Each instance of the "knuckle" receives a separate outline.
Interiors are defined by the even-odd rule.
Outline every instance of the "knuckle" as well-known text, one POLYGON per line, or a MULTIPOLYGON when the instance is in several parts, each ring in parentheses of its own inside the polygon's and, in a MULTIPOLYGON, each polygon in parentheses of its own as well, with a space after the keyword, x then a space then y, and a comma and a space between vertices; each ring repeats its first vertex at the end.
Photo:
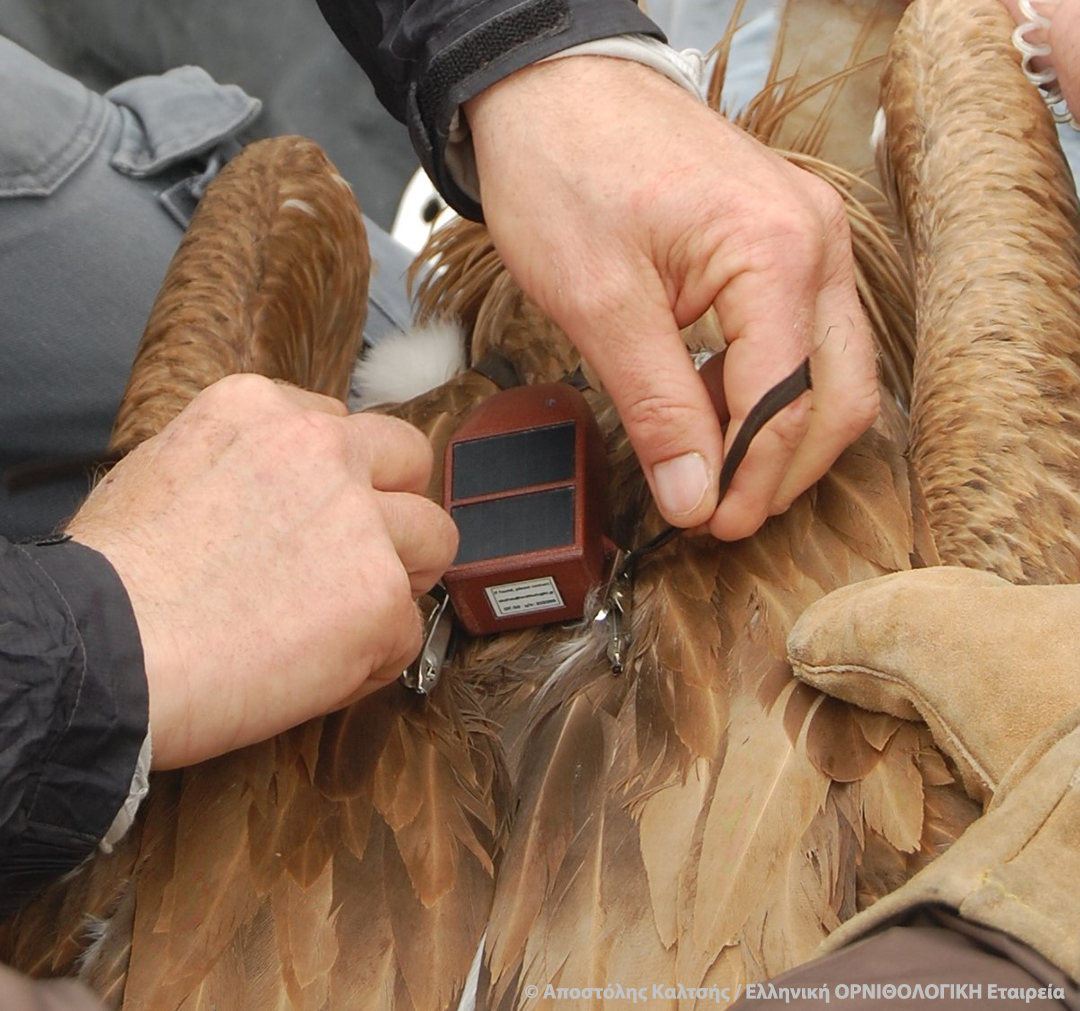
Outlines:
POLYGON ((848 225, 848 220, 845 202, 834 186, 815 175, 807 174, 805 179, 808 196, 817 214, 827 229, 839 228, 846 229, 848 225))
POLYGON ((850 229, 844 200, 831 184, 807 172, 800 174, 801 189, 794 187, 783 195, 756 209, 756 214, 744 225, 755 235, 752 245, 763 269, 793 271, 797 274, 817 273, 825 261, 827 250, 834 247, 844 248, 850 244, 850 229))
POLYGON ((273 399, 276 393, 276 386, 271 380, 262 375, 251 373, 239 373, 226 376, 207 387, 203 395, 205 399, 217 404, 243 409, 250 405, 263 403, 273 399))
POLYGON ((880 394, 877 384, 873 383, 863 392, 849 392, 845 399, 827 414, 826 423, 833 435, 836 443, 842 446, 848 445, 875 423, 880 410, 880 394))
POLYGON ((419 612, 408 580, 402 571, 402 579, 395 596, 395 606, 386 616, 388 638, 386 644, 386 665, 393 665, 405 668, 417 654, 422 644, 423 630, 419 612))
POLYGON ((860 434, 874 424, 880 412, 880 392, 876 383, 862 396, 853 397, 850 407, 851 422, 850 427, 855 435, 860 434))
POLYGON ((684 433, 693 429, 694 413, 690 407, 659 394, 649 393, 632 401, 621 412, 624 427, 635 436, 635 442, 643 442, 648 444, 641 447, 651 459, 663 459, 686 450, 689 441, 684 433))
POLYGON ((603 280, 586 285, 575 285, 569 294, 564 313, 559 314, 569 328, 579 332, 588 333, 595 325, 595 321, 620 316, 624 310, 627 299, 627 289, 616 282, 603 280))
POLYGON ((793 452, 807 435, 811 427, 812 413, 812 393, 804 392, 776 415, 763 430, 779 441, 782 451, 793 452))
POLYGON ((299 411, 283 416, 275 427, 274 442, 290 453, 304 454, 313 459, 326 460, 343 460, 347 454, 347 443, 346 434, 340 418, 317 411, 299 411))
POLYGON ((820 209, 825 235, 834 241, 841 241, 846 245, 850 244, 850 224, 846 205, 841 197, 831 187, 827 188, 827 197, 820 206, 820 209))
POLYGON ((788 205, 768 210, 755 224, 757 238, 753 245, 753 252, 761 272, 806 274, 817 271, 823 258, 824 244, 821 220, 806 205, 788 205))
POLYGON ((408 574, 388 538, 382 551, 372 552, 368 561, 366 587, 375 589, 374 604, 384 632, 392 637, 397 631, 396 624, 412 606, 413 600, 408 574))
POLYGON ((786 411, 776 417, 769 425, 766 430, 774 441, 779 454, 783 458, 790 457, 805 438, 808 426, 806 416, 795 417, 786 411))
POLYGON ((431 501, 422 499, 423 505, 431 519, 432 568, 441 574, 450 565, 458 550, 459 532, 452 518, 442 507, 431 501))
POLYGON ((386 415, 365 414, 351 416, 351 422, 359 426, 358 433, 372 448, 373 455, 383 457, 397 457, 406 456, 419 467, 423 467, 429 475, 434 465, 434 451, 426 435, 412 423, 399 418, 386 415))
POLYGON ((410 600, 409 610, 399 623, 401 630, 400 639, 397 650, 393 653, 391 662, 394 667, 404 670, 418 654, 423 645, 423 624, 419 610, 415 602, 410 600))
POLYGON ((458 529, 450 516, 442 507, 427 499, 419 496, 410 496, 411 502, 408 510, 403 517, 417 533, 414 549, 410 552, 409 575, 414 593, 426 592, 442 575, 450 565, 457 553, 459 538, 458 529))

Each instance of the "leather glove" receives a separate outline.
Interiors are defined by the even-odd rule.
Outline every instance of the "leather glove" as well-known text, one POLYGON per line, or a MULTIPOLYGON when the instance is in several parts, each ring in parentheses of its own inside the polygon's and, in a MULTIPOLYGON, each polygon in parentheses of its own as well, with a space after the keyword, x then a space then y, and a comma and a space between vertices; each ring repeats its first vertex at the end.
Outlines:
POLYGON ((951 848, 900 888, 833 931, 821 951, 836 951, 929 905, 944 905, 970 921, 1010 934, 1036 950, 1075 979, 1080 978, 1080 947, 1077 943, 1076 911, 1080 898, 1080 629, 1080 585, 1016 586, 984 571, 942 567, 899 573, 840 589, 806 609, 787 641, 794 672, 819 689, 868 709, 926 720, 939 746, 956 761, 969 791, 990 803, 987 811, 951 848))
POLYGON ((789 659, 797 676, 825 692, 869 710, 926 721, 938 745, 956 762, 968 792, 985 802, 995 793, 1003 775, 1033 738, 1080 705, 1080 585, 1016 586, 990 573, 960 568, 937 567, 895 574, 838 589, 807 609, 795 625, 788 640, 789 659))

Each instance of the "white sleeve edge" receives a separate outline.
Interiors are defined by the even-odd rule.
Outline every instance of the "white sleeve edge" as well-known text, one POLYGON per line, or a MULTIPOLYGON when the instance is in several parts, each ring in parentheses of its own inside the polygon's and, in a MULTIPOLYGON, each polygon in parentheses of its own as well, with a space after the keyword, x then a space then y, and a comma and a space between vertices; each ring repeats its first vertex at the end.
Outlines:
POLYGON ((148 729, 139 753, 127 797, 99 845, 100 850, 107 854, 111 853, 114 847, 128 831, 133 823, 140 805, 148 792, 149 782, 149 775, 152 753, 151 736, 148 729))

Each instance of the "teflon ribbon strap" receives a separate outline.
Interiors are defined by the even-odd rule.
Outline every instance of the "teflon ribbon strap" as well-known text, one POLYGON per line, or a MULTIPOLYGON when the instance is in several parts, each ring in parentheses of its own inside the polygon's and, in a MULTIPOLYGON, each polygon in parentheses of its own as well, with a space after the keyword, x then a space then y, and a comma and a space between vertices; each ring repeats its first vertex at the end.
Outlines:
MULTIPOLYGON (((804 393, 812 388, 809 358, 806 358, 792 373, 768 390, 752 408, 736 435, 722 465, 719 482, 719 500, 723 500, 738 468, 756 435, 770 420, 804 393)), ((669 526, 640 546, 627 553, 622 562, 620 575, 628 575, 641 558, 670 542, 683 528, 669 526)))

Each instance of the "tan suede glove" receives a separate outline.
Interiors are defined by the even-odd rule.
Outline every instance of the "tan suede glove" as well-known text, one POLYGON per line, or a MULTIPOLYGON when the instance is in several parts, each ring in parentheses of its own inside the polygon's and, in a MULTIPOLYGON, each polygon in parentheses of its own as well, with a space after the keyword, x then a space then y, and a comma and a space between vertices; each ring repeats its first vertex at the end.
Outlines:
POLYGON ((956 761, 968 792, 986 802, 994 795, 1003 775, 1032 739, 1080 705, 1080 585, 1015 586, 992 574, 968 569, 940 567, 895 574, 839 589, 808 608, 795 625, 788 640, 789 657, 796 675, 827 693, 873 711, 926 721, 937 743, 956 761))

